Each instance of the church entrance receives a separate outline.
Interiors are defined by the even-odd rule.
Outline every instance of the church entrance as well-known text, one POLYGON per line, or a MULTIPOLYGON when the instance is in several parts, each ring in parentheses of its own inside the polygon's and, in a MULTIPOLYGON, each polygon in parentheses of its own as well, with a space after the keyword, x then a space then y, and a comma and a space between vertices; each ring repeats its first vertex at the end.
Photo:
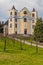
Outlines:
POLYGON ((24 33, 26 36, 27 33, 27 29, 24 29, 24 33))

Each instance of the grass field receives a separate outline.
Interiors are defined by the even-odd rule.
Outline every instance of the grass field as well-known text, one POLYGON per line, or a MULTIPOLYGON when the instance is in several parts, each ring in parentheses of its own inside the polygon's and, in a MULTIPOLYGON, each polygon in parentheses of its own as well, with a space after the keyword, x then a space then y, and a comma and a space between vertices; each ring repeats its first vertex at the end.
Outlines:
POLYGON ((38 54, 36 54, 36 48, 34 47, 29 46, 25 44, 22 44, 23 51, 22 49, 21 51, 21 43, 12 39, 10 39, 6 38, 6 41, 7 42, 6 45, 6 52, 4 52, 4 41, 5 39, 1 38, 0 39, 0 65, 43 65, 43 49, 39 48, 38 49, 38 54))

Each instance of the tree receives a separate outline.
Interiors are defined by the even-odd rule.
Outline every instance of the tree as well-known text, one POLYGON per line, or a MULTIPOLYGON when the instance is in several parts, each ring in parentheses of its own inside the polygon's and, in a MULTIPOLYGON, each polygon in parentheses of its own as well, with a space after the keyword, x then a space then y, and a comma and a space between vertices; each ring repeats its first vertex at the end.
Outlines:
POLYGON ((0 33, 3 33, 3 24, 0 24, 0 33))
POLYGON ((4 51, 6 51, 6 38, 5 36, 4 45, 4 51))
POLYGON ((36 42, 36 53, 38 53, 38 44, 39 42, 43 42, 43 22, 42 18, 38 18, 36 22, 35 28, 34 31, 34 38, 36 42))
POLYGON ((36 25, 34 31, 34 38, 36 41, 43 42, 43 22, 42 18, 38 18, 40 19, 37 19, 36 25))

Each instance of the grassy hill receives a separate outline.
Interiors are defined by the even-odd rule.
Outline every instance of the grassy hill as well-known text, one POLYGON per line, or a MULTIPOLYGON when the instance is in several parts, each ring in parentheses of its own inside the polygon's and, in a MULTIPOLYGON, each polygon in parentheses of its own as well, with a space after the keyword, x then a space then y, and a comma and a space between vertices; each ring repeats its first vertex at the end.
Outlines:
POLYGON ((36 48, 34 47, 29 46, 25 44, 23 44, 20 42, 16 41, 12 39, 6 38, 6 51, 4 53, 4 44, 5 38, 0 38, 0 65, 43 65, 43 49, 39 48, 38 50, 38 54, 36 54, 36 48), (21 50, 22 47, 23 50, 21 50))

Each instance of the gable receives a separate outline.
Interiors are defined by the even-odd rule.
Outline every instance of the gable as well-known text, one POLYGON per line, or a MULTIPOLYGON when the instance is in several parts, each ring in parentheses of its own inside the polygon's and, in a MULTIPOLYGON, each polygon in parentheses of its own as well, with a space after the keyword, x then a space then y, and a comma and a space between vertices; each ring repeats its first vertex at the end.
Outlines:
POLYGON ((24 15, 29 16, 31 15, 29 10, 25 7, 19 12, 19 16, 26 16, 24 15), (24 14, 25 11, 26 14, 24 14))

